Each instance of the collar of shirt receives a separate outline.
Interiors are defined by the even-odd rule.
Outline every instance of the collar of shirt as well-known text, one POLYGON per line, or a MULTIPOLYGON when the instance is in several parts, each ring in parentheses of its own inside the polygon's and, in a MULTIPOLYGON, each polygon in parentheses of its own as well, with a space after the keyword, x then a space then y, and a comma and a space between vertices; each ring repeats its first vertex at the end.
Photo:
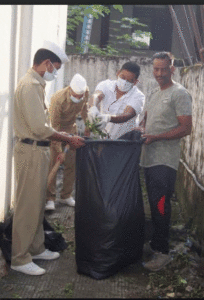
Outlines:
POLYGON ((29 74, 32 74, 30 75, 36 79, 36 80, 40 82, 40 83, 43 87, 44 89, 46 85, 46 83, 42 76, 41 76, 32 68, 31 67, 28 71, 29 74))
POLYGON ((70 99, 71 93, 71 87, 69 85, 67 88, 67 99, 72 100, 70 99))

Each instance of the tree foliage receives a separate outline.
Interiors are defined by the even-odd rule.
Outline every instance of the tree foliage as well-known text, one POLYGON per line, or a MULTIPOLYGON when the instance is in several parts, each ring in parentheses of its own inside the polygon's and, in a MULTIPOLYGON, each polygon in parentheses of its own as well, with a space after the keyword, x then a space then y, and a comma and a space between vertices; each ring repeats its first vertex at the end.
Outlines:
MULTIPOLYGON (((123 5, 113 5, 113 8, 117 10, 121 13, 121 18, 118 20, 111 20, 113 27, 112 25, 111 30, 116 33, 109 36, 113 38, 106 47, 101 49, 98 45, 87 44, 88 49, 89 53, 100 55, 105 55, 109 56, 116 55, 127 54, 131 52, 131 50, 121 46, 129 45, 129 49, 130 48, 140 49, 148 45, 143 41, 138 40, 137 38, 141 38, 141 39, 145 36, 152 38, 151 33, 142 30, 134 29, 134 37, 128 33, 120 33, 125 30, 127 31, 133 28, 139 27, 139 28, 148 26, 138 21, 138 18, 122 17, 123 9, 123 5), (114 24, 119 24, 119 29, 117 25, 114 28, 114 24), (120 46, 118 50, 118 45, 122 45, 120 46)), ((67 33, 67 45, 74 46, 74 53, 83 53, 83 45, 80 45, 80 42, 76 43, 72 37, 72 34, 77 28, 84 20, 84 16, 88 16, 90 14, 96 19, 103 16, 110 14, 110 10, 107 6, 101 5, 89 5, 91 6, 83 5, 69 5, 68 8, 67 33)))

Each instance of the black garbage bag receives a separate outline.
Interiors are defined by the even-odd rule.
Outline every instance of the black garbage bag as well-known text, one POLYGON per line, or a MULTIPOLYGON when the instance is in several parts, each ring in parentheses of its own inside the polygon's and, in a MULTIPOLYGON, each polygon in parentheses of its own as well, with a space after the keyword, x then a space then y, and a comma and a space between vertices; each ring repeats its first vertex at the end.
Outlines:
POLYGON ((139 175, 139 160, 141 149, 142 140, 140 138, 136 141, 120 140, 86 140, 86 146, 76 150, 76 191, 75 224, 76 257, 77 271, 80 274, 84 274, 96 279, 103 279, 115 274, 122 268, 132 263, 139 261, 142 257, 144 238, 145 219, 139 175))
POLYGON ((141 141, 142 143, 143 139, 141 137, 141 132, 139 131, 133 130, 131 131, 126 133, 118 138, 119 139, 125 140, 136 141, 141 141))
MULTIPOLYGON (((44 245, 45 243, 45 248, 50 250, 51 251, 57 251, 57 252, 65 250, 68 246, 68 245, 63 237, 61 233, 57 233, 54 229, 44 217, 43 223, 45 238, 44 245)), ((12 230, 13 216, 11 216, 3 223, 1 224, 0 229, 0 247, 2 251, 4 257, 6 261, 10 264, 11 260, 12 237, 12 230)))

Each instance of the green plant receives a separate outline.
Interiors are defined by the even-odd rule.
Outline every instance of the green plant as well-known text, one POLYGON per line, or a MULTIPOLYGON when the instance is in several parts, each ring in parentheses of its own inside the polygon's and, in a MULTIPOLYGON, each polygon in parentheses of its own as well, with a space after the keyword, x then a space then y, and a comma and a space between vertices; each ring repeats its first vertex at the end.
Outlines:
POLYGON ((159 294, 163 294, 163 297, 166 293, 171 292, 175 292, 173 293, 180 292, 185 292, 185 289, 187 285, 187 281, 186 279, 181 277, 179 274, 175 274, 174 272, 168 271, 170 272, 160 273, 150 273, 149 275, 150 281, 149 279, 149 284, 152 290, 153 289, 158 289, 159 294))
MULTIPOLYGON (((102 5, 69 5, 68 8, 67 30, 68 39, 67 40, 67 44, 70 45, 74 45, 74 40, 71 38, 72 34, 76 29, 84 20, 84 16, 88 16, 90 13, 94 18, 98 19, 100 15, 101 17, 105 16, 105 14, 109 14, 110 13, 110 9, 106 6, 102 5)), ((113 5, 114 8, 122 13, 123 9, 122 5, 113 5)), ((77 47, 79 51, 81 47, 77 46, 77 47)))
MULTIPOLYGON (((124 17, 119 20, 111 20, 112 24, 113 23, 112 31, 116 33, 111 35, 110 36, 115 38, 115 42, 111 42, 110 44, 114 47, 118 48, 117 45, 118 43, 125 46, 125 45, 129 45, 131 49, 132 48, 141 49, 147 46, 146 42, 139 40, 145 38, 143 37, 148 37, 152 40, 152 36, 151 32, 145 31, 140 29, 139 31, 138 27, 145 27, 148 25, 139 22, 138 18, 132 18, 124 17), (128 32, 121 34, 121 33, 123 29, 131 29, 134 28, 132 34, 126 33, 128 32), (116 28, 115 29, 114 24, 118 24, 121 28, 116 28)), ((119 47, 121 48, 118 50, 118 54, 122 54, 125 52, 129 53, 132 51, 131 50, 119 47)))
POLYGON ((71 283, 67 283, 64 289, 64 291, 66 298, 72 298, 73 296, 73 284, 71 283))
MULTIPOLYGON (((97 127, 97 122, 98 124, 99 120, 100 119, 96 118, 95 119, 92 124, 89 120, 86 120, 85 125, 94 135, 98 135, 102 138, 106 137, 107 135, 107 134, 103 132, 97 127)), ((97 139, 97 136, 96 137, 97 139)))
MULTIPOLYGON (((86 45, 90 54, 108 56, 114 56, 127 54, 131 53, 131 50, 126 48, 127 44, 131 49, 141 49, 147 46, 147 43, 138 39, 144 39, 144 37, 148 37, 152 39, 151 33, 147 31, 141 30, 141 27, 146 27, 147 25, 142 23, 136 18, 121 17, 119 20, 111 20, 113 26, 109 28, 116 34, 110 34, 114 39, 110 42, 104 48, 100 48, 98 45, 94 45, 89 43, 86 45), (130 30, 134 29, 131 35, 129 33, 130 30), (119 28, 115 27, 116 24, 119 25, 119 28)), ((107 6, 101 5, 69 5, 68 11, 67 28, 67 45, 75 47, 72 49, 73 53, 83 53, 83 47, 85 46, 78 42, 74 42, 73 35, 77 28, 84 20, 84 16, 91 14, 94 18, 98 19, 100 16, 103 17, 106 15, 110 14, 110 10, 107 6)), ((122 15, 123 11, 123 5, 113 5, 113 8, 118 10, 122 15)))
POLYGON ((65 226, 59 223, 59 221, 55 221, 54 224, 54 230, 58 233, 64 233, 65 229, 65 226))
POLYGON ((68 251, 72 253, 71 254, 75 255, 75 245, 74 241, 70 241, 66 243, 68 244, 68 251))

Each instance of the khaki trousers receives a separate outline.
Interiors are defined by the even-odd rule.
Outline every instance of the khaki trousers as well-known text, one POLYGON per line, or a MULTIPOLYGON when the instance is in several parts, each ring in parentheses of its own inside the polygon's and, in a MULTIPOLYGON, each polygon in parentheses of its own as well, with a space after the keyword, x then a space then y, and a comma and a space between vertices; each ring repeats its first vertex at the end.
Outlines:
MULTIPOLYGON (((69 150, 65 157, 64 165, 63 186, 61 192, 61 199, 65 199, 70 197, 72 193, 74 185, 75 179, 75 166, 76 150, 69 150)), ((47 200, 52 200, 53 202, 56 198, 56 175, 55 177, 50 185, 47 190, 47 200)), ((50 152, 50 165, 49 172, 51 171, 56 162, 57 157, 59 153, 58 154, 56 150, 51 143, 50 152)), ((76 127, 72 125, 68 126, 66 128, 62 128, 59 130, 63 131, 67 132, 67 133, 76 135, 76 127)))
MULTIPOLYGON (((73 188, 75 180, 75 163, 76 151, 74 150, 69 150, 65 157, 64 166, 63 186, 61 192, 61 199, 65 199, 70 197, 73 190, 73 188)), ((54 179, 52 182, 49 187, 47 191, 47 198, 48 200, 52 200, 54 201, 56 197, 56 175, 54 179)), ((54 147, 51 147, 50 150, 51 155, 50 164, 50 171, 51 171, 56 162, 56 161, 58 154, 54 147)))
POLYGON ((45 250, 44 241, 44 233, 43 224, 44 212, 46 197, 47 178, 48 176, 50 156, 50 151, 49 147, 44 147, 25 144, 18 141, 15 146, 14 151, 15 168, 16 188, 16 193, 14 209, 14 213, 12 231, 12 253, 11 264, 15 266, 27 264, 32 261, 32 255, 36 255, 41 253, 45 250))

